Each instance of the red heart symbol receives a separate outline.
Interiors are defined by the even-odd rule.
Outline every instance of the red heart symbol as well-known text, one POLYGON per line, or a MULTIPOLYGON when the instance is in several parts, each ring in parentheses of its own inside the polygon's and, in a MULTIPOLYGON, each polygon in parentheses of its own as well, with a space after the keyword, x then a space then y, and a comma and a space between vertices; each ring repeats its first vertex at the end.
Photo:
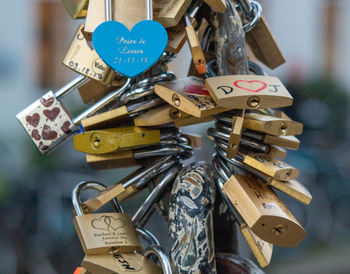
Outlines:
POLYGON ((31 116, 26 116, 26 121, 31 125, 34 127, 38 127, 37 126, 39 123, 40 119, 40 115, 37 113, 35 113, 31 116))
POLYGON ((238 88, 246 90, 252 92, 258 92, 266 88, 267 86, 267 84, 261 81, 255 80, 248 81, 246 80, 238 80, 234 82, 234 86, 238 87, 238 88), (240 86, 239 83, 259 83, 263 86, 257 89, 251 89, 244 87, 240 86))
POLYGON ((192 94, 197 95, 208 96, 209 94, 208 90, 199 85, 190 85, 185 87, 185 94, 192 94))
POLYGON ((51 130, 51 127, 47 125, 44 125, 42 132, 42 136, 44 140, 54 140, 56 139, 58 134, 57 133, 56 131, 51 130))
POLYGON ((32 135, 32 138, 38 141, 42 138, 41 137, 37 129, 34 129, 32 132, 31 137, 32 135))
POLYGON ((50 107, 54 102, 54 98, 52 97, 48 98, 50 99, 41 98, 40 101, 45 107, 50 107))
POLYGON ((60 112, 60 109, 57 107, 53 108, 55 109, 49 110, 44 110, 43 112, 46 117, 52 121, 56 121, 55 120, 60 112))
POLYGON ((69 133, 71 132, 70 126, 71 124, 71 122, 67 121, 65 122, 64 122, 63 126, 61 128, 62 131, 68 134, 69 133))

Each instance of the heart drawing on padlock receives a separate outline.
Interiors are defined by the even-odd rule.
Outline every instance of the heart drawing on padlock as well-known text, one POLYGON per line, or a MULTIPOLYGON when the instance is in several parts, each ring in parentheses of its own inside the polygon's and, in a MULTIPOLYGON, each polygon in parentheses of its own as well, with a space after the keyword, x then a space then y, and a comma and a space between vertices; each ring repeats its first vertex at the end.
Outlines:
POLYGON ((255 80, 248 81, 246 80, 238 80, 234 82, 234 86, 235 86, 241 89, 252 92, 258 92, 265 89, 267 86, 267 84, 261 81, 255 80))
POLYGON ((125 225, 125 221, 119 218, 115 218, 112 216, 104 215, 99 218, 93 219, 91 222, 91 226, 96 229, 101 230, 112 232, 124 227, 125 225))
POLYGON ((139 22, 130 30, 120 22, 112 21, 105 22, 99 25, 94 32, 92 38, 93 46, 98 54, 106 64, 119 73, 127 77, 134 77, 140 74, 152 66, 160 57, 164 51, 167 45, 168 39, 167 33, 164 27, 158 22, 150 20, 145 20, 139 22))
POLYGON ((209 91, 201 86, 199 85, 190 85, 185 87, 185 94, 192 94, 196 95, 207 96, 209 95, 209 91))

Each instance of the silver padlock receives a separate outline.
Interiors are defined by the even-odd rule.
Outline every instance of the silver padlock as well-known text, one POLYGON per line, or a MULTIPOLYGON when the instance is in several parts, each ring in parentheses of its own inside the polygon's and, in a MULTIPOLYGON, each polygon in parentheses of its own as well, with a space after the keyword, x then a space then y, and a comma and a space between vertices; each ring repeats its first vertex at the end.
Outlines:
POLYGON ((65 107, 59 100, 70 93, 76 88, 82 85, 88 81, 88 78, 84 76, 80 76, 75 79, 54 93, 50 91, 43 96, 28 107, 16 115, 17 118, 30 136, 42 154, 45 155, 51 152, 60 145, 77 131, 77 127, 81 120, 96 113, 122 94, 130 85, 130 79, 128 79, 120 89, 109 94, 75 118, 73 120, 65 107))

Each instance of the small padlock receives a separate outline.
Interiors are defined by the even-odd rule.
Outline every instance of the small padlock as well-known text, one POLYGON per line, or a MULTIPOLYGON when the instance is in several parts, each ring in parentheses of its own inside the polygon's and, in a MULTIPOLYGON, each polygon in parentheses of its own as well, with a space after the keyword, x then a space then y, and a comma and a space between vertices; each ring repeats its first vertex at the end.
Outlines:
POLYGON ((204 0, 204 2, 210 6, 215 12, 223 13, 227 9, 226 2, 225 0, 204 0))
POLYGON ((116 77, 117 73, 108 66, 103 61, 93 48, 90 47, 82 33, 82 29, 84 28, 84 25, 80 25, 77 30, 71 43, 69 48, 63 61, 63 65, 64 65, 78 73, 95 80, 100 81, 107 85, 109 85, 116 77))
POLYGON ((232 118, 232 128, 230 133, 230 137, 228 142, 227 149, 226 154, 227 152, 227 157, 232 158, 238 153, 238 151, 241 139, 244 121, 245 119, 245 110, 241 110, 238 114, 239 115, 234 115, 232 118))
POLYGON ((63 3, 69 15, 74 19, 76 19, 85 18, 87 14, 87 9, 89 1, 90 0, 63 0, 63 3))
POLYGON ((199 118, 223 112, 229 110, 229 109, 218 106, 214 100, 209 94, 208 90, 204 86, 204 82, 202 79, 194 77, 189 77, 172 81, 162 84, 155 85, 155 93, 168 103, 180 110, 184 112, 199 118))
POLYGON ((293 215, 275 193, 272 189, 252 177, 236 175, 232 175, 222 188, 234 206, 252 231, 260 238, 268 242, 279 246, 294 247, 300 243, 306 236, 306 232, 293 215))
POLYGON ((91 188, 101 191, 107 188, 103 184, 95 182, 80 182, 74 189, 72 193, 72 201, 76 215, 74 219, 74 224, 84 251, 87 255, 106 254, 116 252, 131 252, 141 250, 141 245, 136 233, 135 228, 129 215, 120 213, 105 213, 83 214, 83 210, 81 204, 80 195, 83 190, 91 188))
POLYGON ((154 0, 153 2, 154 16, 154 20, 160 23, 166 28, 173 27, 179 24, 179 22, 192 2, 191 0, 154 0))
POLYGON ((47 154, 51 152, 71 136, 74 134, 81 120, 95 113, 110 103, 128 88, 130 81, 129 79, 120 89, 109 94, 102 99, 97 103, 89 108, 78 116, 73 119, 59 100, 84 83, 89 79, 83 76, 79 76, 74 80, 63 87, 54 93, 50 91, 43 96, 28 107, 16 115, 17 118, 30 136, 43 155, 47 154))
POLYGON ((151 129, 136 127, 128 127, 112 128, 106 129, 87 131, 74 136, 74 148, 79 151, 84 153, 95 154, 100 154, 111 153, 120 150, 133 148, 142 146, 147 145, 159 143, 161 139, 161 134, 159 129, 151 129))

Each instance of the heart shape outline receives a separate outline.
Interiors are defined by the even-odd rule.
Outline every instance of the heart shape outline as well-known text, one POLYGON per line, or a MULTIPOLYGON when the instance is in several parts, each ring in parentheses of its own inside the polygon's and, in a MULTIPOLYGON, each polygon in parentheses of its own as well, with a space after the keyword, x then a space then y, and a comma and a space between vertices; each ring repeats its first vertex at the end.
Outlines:
POLYGON ((266 87, 267 89, 267 84, 264 82, 257 80, 249 80, 251 81, 245 80, 238 80, 234 82, 234 86, 236 86, 236 87, 247 91, 254 92, 258 92, 265 89, 266 87), (259 83, 263 85, 261 88, 255 90, 243 87, 238 85, 239 82, 250 83, 259 83))
POLYGON ((165 28, 158 22, 151 20, 143 20, 134 25, 132 29, 130 30, 122 23, 115 21, 108 21, 101 24, 94 30, 92 37, 92 42, 95 50, 105 63, 114 70, 127 77, 134 77, 142 73, 152 66, 162 55, 168 43, 168 37, 165 28))
POLYGON ((99 230, 103 230, 111 232, 115 231, 121 228, 125 227, 125 222, 123 219, 119 218, 114 218, 113 216, 103 215, 98 218, 95 218, 91 220, 91 226, 95 229, 99 230))

